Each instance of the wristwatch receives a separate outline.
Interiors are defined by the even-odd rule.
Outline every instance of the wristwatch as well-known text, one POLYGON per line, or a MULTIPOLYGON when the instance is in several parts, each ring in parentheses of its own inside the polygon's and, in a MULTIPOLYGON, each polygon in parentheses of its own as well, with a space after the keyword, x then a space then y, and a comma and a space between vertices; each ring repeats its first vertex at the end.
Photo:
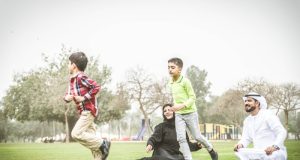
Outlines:
POLYGON ((276 150, 280 150, 280 148, 276 145, 271 146, 274 147, 276 150))

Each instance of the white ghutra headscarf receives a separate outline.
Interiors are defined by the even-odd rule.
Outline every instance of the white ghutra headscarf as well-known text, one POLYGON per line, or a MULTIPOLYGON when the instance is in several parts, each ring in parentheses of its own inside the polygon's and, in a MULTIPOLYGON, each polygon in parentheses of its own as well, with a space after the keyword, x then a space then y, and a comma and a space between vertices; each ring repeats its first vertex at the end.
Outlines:
POLYGON ((267 109, 267 104, 266 99, 262 96, 255 92, 250 92, 243 97, 244 102, 247 98, 248 97, 250 97, 258 101, 259 101, 260 105, 260 108, 263 109, 267 109))

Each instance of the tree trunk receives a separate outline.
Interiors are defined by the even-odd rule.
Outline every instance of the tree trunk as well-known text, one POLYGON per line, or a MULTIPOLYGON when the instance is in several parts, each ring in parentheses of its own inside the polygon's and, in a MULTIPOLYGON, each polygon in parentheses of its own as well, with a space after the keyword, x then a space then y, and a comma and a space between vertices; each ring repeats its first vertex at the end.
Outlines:
MULTIPOLYGON (((141 102, 139 100, 139 104, 140 106, 139 107, 141 111, 144 116, 145 124, 145 126, 144 126, 146 130, 144 133, 146 132, 148 136, 151 134, 150 131, 150 124, 148 118, 149 120, 148 115, 144 109, 144 108, 141 102)), ((145 134, 142 136, 142 141, 143 139, 143 138, 145 134)))
POLYGON ((65 134, 66 132, 65 142, 68 143, 70 142, 69 128, 68 117, 67 115, 69 111, 69 106, 66 106, 66 110, 64 114, 65 118, 65 134))
POLYGON ((144 115, 145 125, 145 127, 146 131, 145 131, 147 134, 147 136, 150 136, 152 132, 152 130, 150 126, 150 121, 147 113, 143 110, 142 111, 144 115))
POLYGON ((56 137, 56 128, 55 121, 52 121, 52 137, 56 137))
POLYGON ((41 137, 44 138, 44 130, 45 126, 44 128, 44 122, 41 122, 41 127, 42 125, 41 130, 41 137))
POLYGON ((147 135, 150 136, 152 132, 152 129, 150 125, 150 121, 147 115, 145 118, 145 124, 147 135))
POLYGON ((118 129, 117 127, 118 131, 118 138, 120 141, 121 137, 121 123, 119 119, 118 121, 118 125, 117 123, 118 129))
POLYGON ((288 135, 289 130, 288 117, 288 110, 284 110, 285 116, 285 127, 287 131, 287 140, 289 136, 288 135))

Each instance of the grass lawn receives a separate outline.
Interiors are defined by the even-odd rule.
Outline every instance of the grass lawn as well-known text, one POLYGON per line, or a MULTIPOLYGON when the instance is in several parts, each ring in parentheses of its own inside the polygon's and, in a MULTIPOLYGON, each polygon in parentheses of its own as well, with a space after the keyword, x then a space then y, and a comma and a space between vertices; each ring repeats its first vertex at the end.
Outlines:
MULTIPOLYGON (((77 143, 63 144, 65 143, 41 144, 33 143, 9 144, 5 144, 1 143, 0 146, 0 160, 93 160, 92 156, 89 150, 77 143)), ((151 153, 145 153, 145 142, 112 142, 110 154, 108 160, 134 160, 146 156, 151 156, 151 153)), ((219 154, 219 160, 234 160, 236 159, 233 152, 233 147, 236 141, 212 141, 212 142, 219 154)), ((286 141, 286 146, 288 150, 288 160, 300 160, 300 141, 286 141)), ((210 160, 209 156, 206 150, 203 149, 197 152, 193 152, 193 158, 196 160, 210 160)))

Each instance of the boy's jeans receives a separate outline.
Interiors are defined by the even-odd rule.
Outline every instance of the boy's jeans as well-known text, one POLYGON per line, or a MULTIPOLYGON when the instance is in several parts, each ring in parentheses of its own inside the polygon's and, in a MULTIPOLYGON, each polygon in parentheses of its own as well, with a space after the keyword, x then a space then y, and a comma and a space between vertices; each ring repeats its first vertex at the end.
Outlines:
POLYGON ((73 129, 71 134, 74 139, 84 146, 90 149, 94 155, 94 152, 99 152, 99 148, 103 141, 101 137, 97 136, 96 135, 96 130, 94 122, 94 118, 96 118, 89 112, 91 111, 82 111, 80 117, 76 123, 73 129))
POLYGON ((176 113, 175 116, 175 123, 177 136, 177 140, 179 143, 180 147, 180 151, 183 153, 185 160, 192 160, 192 156, 187 142, 186 139, 186 127, 188 128, 191 134, 196 141, 199 142, 204 145, 207 149, 207 150, 211 150, 213 147, 207 139, 201 134, 198 120, 198 116, 197 112, 191 112, 193 113, 185 114, 181 114, 183 115, 176 113))

